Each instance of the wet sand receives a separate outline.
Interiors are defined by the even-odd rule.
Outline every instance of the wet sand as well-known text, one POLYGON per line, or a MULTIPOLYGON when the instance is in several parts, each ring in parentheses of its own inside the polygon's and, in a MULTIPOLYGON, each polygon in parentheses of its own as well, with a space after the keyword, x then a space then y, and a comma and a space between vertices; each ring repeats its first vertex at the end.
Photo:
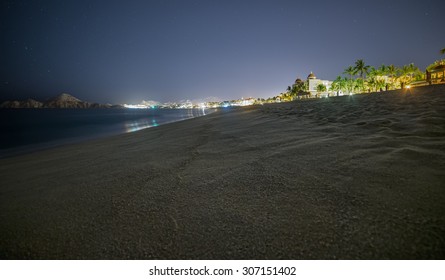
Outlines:
POLYGON ((445 85, 387 92, 222 110, 207 116, 108 138, 0 160, 0 258, 6 259, 445 259, 445 85))

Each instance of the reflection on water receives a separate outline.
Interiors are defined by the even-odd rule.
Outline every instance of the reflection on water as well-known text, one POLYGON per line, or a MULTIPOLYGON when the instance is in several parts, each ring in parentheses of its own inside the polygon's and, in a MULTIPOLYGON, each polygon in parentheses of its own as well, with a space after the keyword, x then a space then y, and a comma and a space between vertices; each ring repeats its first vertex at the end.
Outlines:
MULTIPOLYGON (((134 132, 139 130, 159 126, 158 121, 159 115, 152 114, 154 115, 147 115, 146 117, 138 119, 129 120, 124 123, 125 132, 134 132)), ((201 109, 194 109, 176 110, 177 114, 175 114, 175 118, 171 120, 169 119, 165 119, 165 115, 161 114, 163 117, 160 121, 160 124, 164 124, 177 121, 193 118, 201 116, 204 116, 210 112, 213 112, 203 108, 201 109)))
POLYGON ((154 119, 153 121, 156 125, 154 125, 147 120, 135 120, 131 121, 127 121, 124 125, 125 125, 126 132, 132 132, 147 128, 154 127, 152 126, 157 126, 156 121, 154 119))

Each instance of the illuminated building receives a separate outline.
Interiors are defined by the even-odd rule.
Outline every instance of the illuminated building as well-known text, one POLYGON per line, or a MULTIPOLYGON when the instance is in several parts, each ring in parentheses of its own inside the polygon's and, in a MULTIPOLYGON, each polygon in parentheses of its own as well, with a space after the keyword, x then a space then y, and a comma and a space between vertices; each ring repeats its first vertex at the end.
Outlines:
POLYGON ((445 66, 444 64, 440 64, 431 69, 430 71, 426 70, 426 80, 428 83, 429 84, 434 84, 445 83, 445 66))

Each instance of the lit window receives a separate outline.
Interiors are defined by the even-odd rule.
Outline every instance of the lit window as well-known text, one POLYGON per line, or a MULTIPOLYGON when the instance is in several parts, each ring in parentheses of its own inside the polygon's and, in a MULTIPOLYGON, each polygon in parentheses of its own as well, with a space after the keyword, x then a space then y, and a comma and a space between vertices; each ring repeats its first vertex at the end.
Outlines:
POLYGON ((437 78, 442 78, 443 76, 443 72, 439 72, 441 73, 437 73, 437 78))

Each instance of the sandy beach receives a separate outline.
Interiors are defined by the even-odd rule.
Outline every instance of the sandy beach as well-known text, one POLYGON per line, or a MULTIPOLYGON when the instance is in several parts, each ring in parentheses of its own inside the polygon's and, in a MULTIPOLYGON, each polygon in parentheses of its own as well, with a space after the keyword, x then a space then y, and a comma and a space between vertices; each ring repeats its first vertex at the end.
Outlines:
POLYGON ((445 85, 386 92, 222 110, 210 115, 108 138, 0 160, 0 258, 5 259, 445 259, 445 85))

